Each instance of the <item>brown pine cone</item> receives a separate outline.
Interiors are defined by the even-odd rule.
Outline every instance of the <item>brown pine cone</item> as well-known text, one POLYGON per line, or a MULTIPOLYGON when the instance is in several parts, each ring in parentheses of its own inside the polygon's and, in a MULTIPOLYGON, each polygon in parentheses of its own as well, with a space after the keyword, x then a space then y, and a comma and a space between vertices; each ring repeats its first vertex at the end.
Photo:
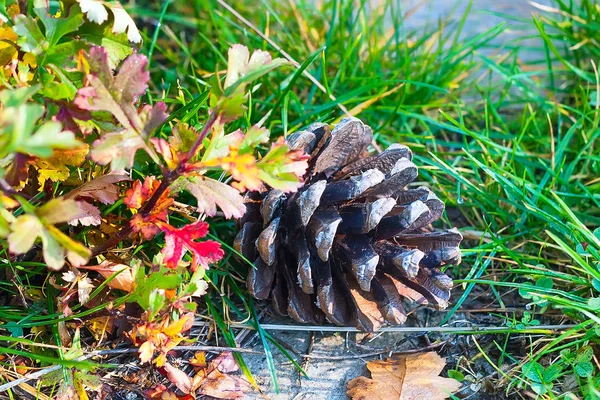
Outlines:
POLYGON ((439 270, 439 266, 460 264, 461 254, 459 248, 462 236, 456 229, 432 232, 426 228, 443 214, 444 204, 426 187, 406 188, 417 176, 417 167, 413 164, 410 148, 396 143, 380 154, 368 156, 367 149, 373 138, 371 129, 356 118, 345 118, 331 132, 328 125, 318 123, 287 137, 291 149, 302 149, 311 156, 304 185, 297 193, 285 194, 276 189, 247 193, 246 198, 247 212, 242 220, 234 245, 235 249, 254 264, 248 275, 247 284, 250 292, 257 300, 271 297, 276 311, 303 323, 323 323, 324 318, 335 324, 344 326, 353 325, 364 331, 374 331, 386 322, 396 325, 406 322, 406 311, 403 304, 429 304, 439 309, 447 308, 453 281, 439 270))

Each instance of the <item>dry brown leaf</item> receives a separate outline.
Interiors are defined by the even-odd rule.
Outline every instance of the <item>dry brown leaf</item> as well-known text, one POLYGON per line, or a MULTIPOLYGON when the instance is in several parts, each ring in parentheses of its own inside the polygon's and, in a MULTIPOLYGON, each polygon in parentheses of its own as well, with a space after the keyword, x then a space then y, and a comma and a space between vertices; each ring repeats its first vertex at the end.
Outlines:
POLYGON ((251 387, 247 381, 240 377, 229 374, 239 369, 238 365, 230 352, 224 352, 214 359, 210 361, 206 369, 201 369, 193 379, 192 384, 193 388, 197 390, 197 394, 214 397, 220 399, 239 399, 244 398, 251 387))
POLYGON ((119 187, 114 184, 119 182, 131 180, 128 175, 122 174, 108 174, 97 177, 71 191, 64 197, 73 199, 80 198, 94 199, 104 204, 113 204, 119 197, 119 187))
POLYGON ((106 260, 105 260, 97 266, 84 266, 79 268, 81 269, 95 271, 97 272, 106 279, 119 272, 108 284, 109 287, 125 291, 129 293, 133 290, 133 277, 132 268, 128 265, 116 263, 106 260))
POLYGON ((441 400, 446 399, 462 385, 456 380, 439 376, 445 365, 445 359, 434 352, 430 352, 415 355, 391 357, 384 361, 379 360, 366 363, 372 378, 359 377, 348 382, 347 394, 353 400, 441 400))

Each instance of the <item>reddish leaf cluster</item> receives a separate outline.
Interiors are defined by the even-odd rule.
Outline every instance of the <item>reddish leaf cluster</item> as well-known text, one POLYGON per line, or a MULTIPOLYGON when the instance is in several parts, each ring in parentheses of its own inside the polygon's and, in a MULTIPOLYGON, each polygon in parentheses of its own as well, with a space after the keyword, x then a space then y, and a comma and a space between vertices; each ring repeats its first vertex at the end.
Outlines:
POLYGON ((206 236, 208 232, 208 224, 204 222, 199 221, 192 224, 186 225, 180 228, 175 228, 167 224, 162 224, 161 228, 165 235, 165 245, 162 251, 164 258, 165 265, 169 268, 176 268, 183 257, 187 248, 192 254, 192 263, 191 268, 193 272, 200 266, 208 270, 208 265, 219 260, 223 257, 224 253, 219 243, 211 240, 200 242, 196 242, 195 240, 206 236))
POLYGON ((143 184, 138 180, 134 182, 133 187, 126 192, 124 202, 135 214, 130 223, 135 232, 140 232, 146 239, 150 239, 161 231, 165 233, 165 245, 161 252, 164 256, 165 265, 169 268, 175 269, 179 264, 187 250, 192 253, 192 261, 191 268, 195 272, 200 265, 207 270, 209 264, 220 260, 224 254, 219 243, 210 240, 202 242, 195 241, 206 236, 208 232, 208 224, 200 221, 178 228, 169 225, 167 221, 168 209, 173 203, 173 199, 169 197, 169 190, 164 190, 150 211, 146 213, 137 213, 143 206, 155 193, 161 185, 160 181, 151 176, 146 178, 143 184))
POLYGON ((134 214, 130 224, 135 232, 140 232, 147 241, 160 232, 160 224, 167 222, 168 209, 173 205, 174 200, 170 198, 168 189, 162 192, 155 204, 147 213, 141 214, 138 212, 142 207, 154 194, 159 188, 162 183, 153 176, 148 176, 145 180, 143 184, 138 180, 134 182, 131 189, 127 190, 124 198, 124 202, 134 214))

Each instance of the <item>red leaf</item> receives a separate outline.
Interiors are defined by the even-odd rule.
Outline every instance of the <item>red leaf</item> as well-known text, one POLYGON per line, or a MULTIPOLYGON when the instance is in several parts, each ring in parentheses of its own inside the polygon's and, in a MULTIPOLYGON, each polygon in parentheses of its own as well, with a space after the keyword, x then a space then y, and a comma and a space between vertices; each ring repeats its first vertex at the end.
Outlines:
POLYGON ((175 228, 166 224, 161 224, 161 228, 165 235, 165 246, 162 251, 165 263, 168 268, 176 268, 179 262, 187 250, 192 253, 192 271, 195 271, 199 265, 207 269, 209 264, 217 261, 223 257, 224 253, 219 243, 212 241, 197 242, 194 240, 204 237, 208 232, 208 223, 199 221, 179 228, 175 228))

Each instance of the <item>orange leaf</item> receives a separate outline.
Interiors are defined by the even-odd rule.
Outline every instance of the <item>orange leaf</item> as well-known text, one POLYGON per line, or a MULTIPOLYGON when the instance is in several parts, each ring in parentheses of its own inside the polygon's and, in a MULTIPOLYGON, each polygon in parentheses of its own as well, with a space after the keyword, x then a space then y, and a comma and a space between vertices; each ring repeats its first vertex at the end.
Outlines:
POLYGON ((456 380, 439 376, 445 365, 445 359, 433 352, 429 352, 415 355, 393 357, 384 361, 378 360, 367 363, 367 367, 371 373, 371 379, 364 377, 359 377, 348 382, 347 394, 353 400, 441 400, 446 399, 462 385, 456 380))
POLYGON ((210 362, 206 369, 201 369, 192 381, 193 388, 200 394, 220 399, 240 399, 245 397, 247 392, 251 389, 250 384, 242 378, 229 373, 239 369, 230 352, 221 353, 221 354, 210 362))
POLYGON ((204 352, 200 351, 194 354, 194 357, 189 360, 189 363, 195 367, 204 368, 207 366, 206 357, 204 352))
POLYGON ((143 184, 138 179, 134 182, 131 189, 127 190, 123 201, 135 215, 130 222, 130 224, 135 232, 141 232, 146 239, 149 240, 160 231, 158 224, 162 222, 166 222, 168 210, 173 204, 174 200, 169 197, 169 189, 163 192, 150 212, 144 216, 137 214, 138 210, 148 201, 159 187, 161 182, 153 176, 147 176, 143 184))

